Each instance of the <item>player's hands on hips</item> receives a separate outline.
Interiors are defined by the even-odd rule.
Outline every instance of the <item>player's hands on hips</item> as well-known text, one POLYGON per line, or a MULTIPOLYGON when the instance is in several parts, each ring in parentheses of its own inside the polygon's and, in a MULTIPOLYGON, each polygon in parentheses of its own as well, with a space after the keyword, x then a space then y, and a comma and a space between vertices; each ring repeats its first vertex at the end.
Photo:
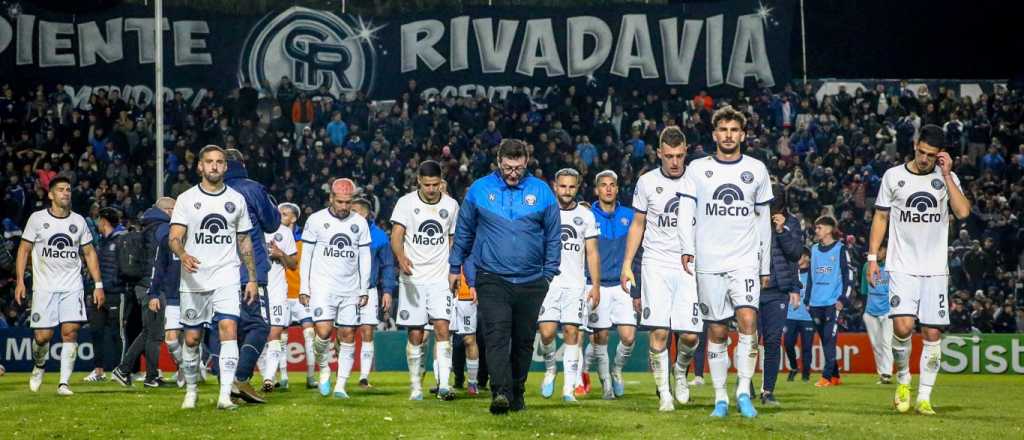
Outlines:
POLYGON ((781 213, 777 213, 773 215, 772 214, 771 219, 774 229, 776 233, 782 233, 784 229, 785 217, 781 213))
POLYGON ((299 297, 299 301, 303 306, 308 307, 310 298, 309 294, 300 294, 299 297))
POLYGON ((198 269, 200 264, 199 260, 187 253, 180 258, 182 267, 190 273, 195 273, 198 269))
POLYGON ((477 291, 475 287, 470 287, 469 290, 470 295, 472 300, 472 304, 474 304, 474 305, 478 303, 478 300, 477 291))
POLYGON ((409 260, 407 256, 404 255, 400 256, 396 256, 399 266, 400 270, 406 275, 412 275, 413 265, 411 261, 409 260))
POLYGON ((365 293, 359 296, 359 307, 364 307, 368 302, 368 298, 369 298, 368 294, 365 293))
POLYGON ((253 304, 258 296, 258 284, 254 281, 248 281, 245 286, 245 299, 247 304, 253 304))
POLYGON ((789 293, 789 303, 792 310, 798 310, 800 303, 800 294, 796 292, 793 292, 789 293))
POLYGON ((148 302, 148 306, 149 310, 155 313, 159 312, 160 310, 160 300, 157 298, 151 298, 148 302))
POLYGON ((693 263, 694 257, 693 255, 682 255, 681 259, 681 263, 685 272, 693 276, 693 270, 690 268, 693 263))
POLYGON ((879 279, 880 273, 880 269, 876 261, 869 261, 868 264, 867 280, 871 287, 875 287, 879 279))
POLYGON ((766 275, 762 275, 761 277, 760 275, 761 287, 763 289, 767 289, 769 283, 770 277, 766 275))
POLYGON ((453 294, 457 294, 459 287, 460 279, 460 275, 456 274, 449 274, 448 278, 450 291, 453 294))
POLYGON ((381 303, 381 310, 386 312, 390 310, 391 307, 392 297, 390 293, 386 292, 382 294, 381 303))
POLYGON ((27 291, 26 287, 23 283, 19 282, 16 286, 15 291, 15 300, 18 305, 21 305, 23 300, 26 296, 26 291, 27 291))
POLYGON ((953 162, 948 152, 941 152, 937 154, 937 163, 944 177, 949 176, 951 173, 953 162))
POLYGON ((596 285, 593 285, 587 296, 588 300, 591 305, 591 310, 596 310, 600 302, 600 284, 596 285))
POLYGON ((632 287, 636 285, 635 277, 631 269, 624 265, 620 273, 620 285, 624 292, 629 293, 632 287))

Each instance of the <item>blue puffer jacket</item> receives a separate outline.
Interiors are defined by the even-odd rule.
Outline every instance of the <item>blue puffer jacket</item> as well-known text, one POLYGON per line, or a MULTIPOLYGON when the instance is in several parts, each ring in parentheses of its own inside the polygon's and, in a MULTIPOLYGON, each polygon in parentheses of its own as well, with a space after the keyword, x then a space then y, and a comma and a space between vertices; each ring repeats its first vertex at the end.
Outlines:
POLYGON ((515 186, 508 186, 497 171, 475 181, 469 189, 460 210, 454 242, 449 261, 451 274, 459 274, 468 255, 475 255, 478 270, 496 274, 512 284, 528 283, 543 277, 549 281, 559 274, 561 244, 559 236, 560 214, 556 198, 548 185, 541 180, 531 176, 526 177, 515 186))
POLYGON ((179 305, 180 261, 170 250, 168 242, 170 217, 163 211, 157 208, 149 208, 143 215, 142 220, 148 231, 151 224, 158 223, 154 232, 155 242, 157 246, 155 259, 152 270, 151 281, 147 294, 151 298, 158 298, 163 293, 168 305, 179 305))
POLYGON ((382 293, 387 293, 392 294, 397 292, 397 276, 395 270, 395 261, 390 246, 390 240, 388 234, 374 223, 370 221, 371 246, 370 244, 372 258, 370 282, 371 288, 379 288, 382 293))
POLYGON ((93 243, 95 247, 98 260, 105 293, 109 295, 118 294, 122 294, 126 292, 125 284, 120 275, 120 270, 118 262, 118 237, 128 231, 121 225, 117 225, 113 231, 107 236, 101 236, 93 243))
MULTIPOLYGON (((264 233, 275 233, 280 226, 280 215, 275 203, 268 194, 263 185, 248 178, 247 172, 242 164, 236 161, 229 161, 227 171, 225 175, 225 184, 243 195, 246 201, 249 215, 254 228, 250 231, 253 247, 253 254, 256 266, 257 283, 262 286, 267 286, 270 263, 264 239, 264 233)), ((240 268, 240 281, 243 285, 248 282, 248 272, 243 263, 240 268)))
POLYGON ((772 236, 771 263, 768 289, 775 290, 783 294, 800 292, 801 286, 798 275, 799 270, 798 263, 803 250, 803 232, 797 219, 791 215, 787 214, 782 233, 776 233, 773 224, 772 229, 772 236))

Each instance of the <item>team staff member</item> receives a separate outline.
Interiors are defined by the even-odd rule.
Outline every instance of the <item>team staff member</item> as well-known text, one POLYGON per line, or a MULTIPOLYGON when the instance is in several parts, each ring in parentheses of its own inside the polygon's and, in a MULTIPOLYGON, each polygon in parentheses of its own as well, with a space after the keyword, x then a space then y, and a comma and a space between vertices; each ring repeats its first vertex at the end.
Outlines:
POLYGON ((466 277, 477 294, 479 319, 483 325, 485 345, 491 379, 492 399, 490 410, 495 415, 525 409, 524 392, 532 354, 539 310, 551 280, 559 273, 560 257, 560 216, 556 198, 546 182, 529 175, 526 168, 529 156, 526 144, 518 139, 504 139, 498 148, 497 171, 475 181, 467 192, 458 217, 454 246, 451 251, 449 281, 452 291, 456 290, 464 261, 472 252, 478 271, 476 277, 466 277))

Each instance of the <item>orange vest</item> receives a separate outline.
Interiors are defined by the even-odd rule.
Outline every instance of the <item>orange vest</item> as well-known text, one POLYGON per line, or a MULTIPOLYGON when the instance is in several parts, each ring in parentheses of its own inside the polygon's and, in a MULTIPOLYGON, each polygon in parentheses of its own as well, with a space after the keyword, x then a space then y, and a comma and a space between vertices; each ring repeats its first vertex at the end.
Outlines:
MULTIPOLYGON (((299 298, 300 282, 299 266, 297 265, 295 270, 285 268, 285 274, 288 287, 287 297, 291 299, 295 299, 299 298)), ((301 257, 303 243, 301 240, 297 240, 296 245, 297 252, 296 256, 297 264, 301 257)))
POLYGON ((466 280, 465 274, 461 272, 460 277, 460 281, 459 288, 457 294, 457 299, 465 301, 471 301, 470 289, 466 280))

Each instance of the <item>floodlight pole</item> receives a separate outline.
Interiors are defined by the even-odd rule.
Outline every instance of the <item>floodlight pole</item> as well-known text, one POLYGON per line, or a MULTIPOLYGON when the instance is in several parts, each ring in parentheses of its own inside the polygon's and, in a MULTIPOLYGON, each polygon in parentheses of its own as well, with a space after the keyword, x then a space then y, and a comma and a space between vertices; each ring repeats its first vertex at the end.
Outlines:
POLYGON ((163 19, 162 0, 155 0, 155 57, 155 111, 156 127, 155 131, 156 141, 156 198, 164 197, 165 170, 164 157, 164 101, 162 96, 163 84, 163 30, 162 23, 163 19))

